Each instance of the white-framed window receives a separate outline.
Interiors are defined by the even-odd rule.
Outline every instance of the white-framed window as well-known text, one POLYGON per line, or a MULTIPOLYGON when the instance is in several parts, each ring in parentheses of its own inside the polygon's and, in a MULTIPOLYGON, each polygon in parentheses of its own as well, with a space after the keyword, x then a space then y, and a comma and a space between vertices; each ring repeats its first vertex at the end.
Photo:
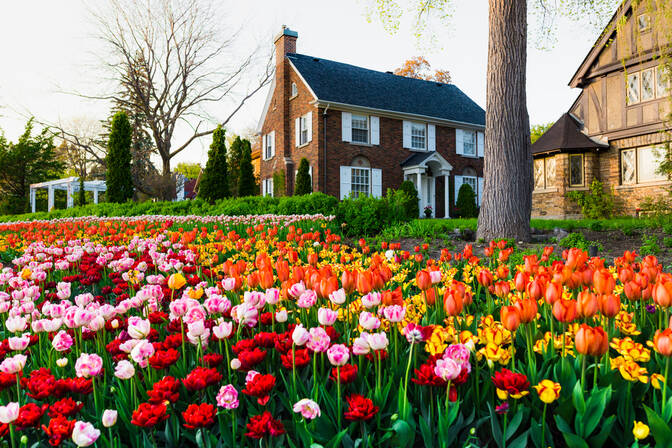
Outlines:
POLYGON ((640 102, 640 72, 628 74, 627 81, 627 94, 628 104, 634 104, 640 102))
POLYGON ((476 156, 477 146, 477 132, 470 130, 464 130, 463 133, 463 154, 467 156, 476 156))
POLYGON ((291 97, 289 98, 292 98, 298 95, 298 89, 296 83, 293 82, 291 85, 291 97))
POLYGON ((666 180, 666 176, 657 172, 660 165, 664 158, 665 149, 660 147, 642 147, 638 148, 634 148, 621 151, 621 184, 628 185, 666 180))
POLYGON ((276 132, 272 131, 267 134, 263 136, 262 142, 263 148, 263 159, 266 160, 273 158, 275 154, 275 133, 276 132))
POLYGON ((352 114, 352 121, 351 119, 352 127, 352 143, 358 143, 369 144, 369 130, 368 117, 364 115, 360 115, 352 114))
POLYGON ((552 187, 555 183, 555 156, 540 158, 534 159, 534 190, 541 190, 552 187))
POLYGON ((650 30, 651 20, 649 15, 647 14, 642 14, 638 16, 637 20, 638 28, 639 32, 645 32, 650 30))
POLYGON ((427 146, 426 124, 421 123, 411 123, 411 148, 418 150, 426 150, 427 146))
POLYGON ((655 98, 655 72, 653 68, 645 70, 641 71, 641 101, 647 101, 651 99, 655 98))
POLYGON ((262 180, 262 196, 269 196, 273 197, 273 190, 274 188, 273 183, 273 179, 274 178, 270 177, 262 180))
POLYGON ((300 139, 299 144, 302 145, 308 142, 308 121, 306 116, 305 115, 300 117, 300 139))
POLYGON ((370 168, 361 168, 351 167, 351 191, 355 197, 362 196, 368 196, 370 192, 370 168))
POLYGON ((478 189, 477 188, 477 177, 475 176, 463 176, 462 179, 463 183, 467 184, 471 187, 475 194, 477 194, 478 189))
POLYGON ((584 154, 569 154, 569 183, 570 187, 577 187, 584 186, 584 154))
POLYGON ((665 66, 661 65, 656 68, 656 97, 659 98, 664 97, 669 95, 670 86, 670 82, 669 77, 665 72, 665 66))

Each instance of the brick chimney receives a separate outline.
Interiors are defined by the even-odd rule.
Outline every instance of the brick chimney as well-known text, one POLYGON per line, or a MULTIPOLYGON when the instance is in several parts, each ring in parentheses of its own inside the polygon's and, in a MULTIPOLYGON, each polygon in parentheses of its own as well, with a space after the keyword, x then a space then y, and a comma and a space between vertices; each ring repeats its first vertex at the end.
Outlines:
MULTIPOLYGON (((291 132, 290 124, 291 120, 289 114, 289 100, 291 92, 290 67, 286 57, 287 53, 296 53, 296 42, 298 37, 298 33, 283 25, 281 30, 274 40, 275 49, 276 71, 275 75, 276 87, 279 102, 282 108, 282 133, 276 137, 276 148, 282 148, 282 153, 284 157, 285 171, 285 188, 286 194, 293 195, 294 177, 294 166, 291 156, 290 138, 291 132)), ((275 152, 279 155, 279 151, 275 152)))

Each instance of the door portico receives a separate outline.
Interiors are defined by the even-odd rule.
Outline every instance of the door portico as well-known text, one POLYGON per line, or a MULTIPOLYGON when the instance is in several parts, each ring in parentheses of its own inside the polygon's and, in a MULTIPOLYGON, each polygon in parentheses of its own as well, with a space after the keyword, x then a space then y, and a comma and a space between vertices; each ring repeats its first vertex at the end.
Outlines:
POLYGON ((418 192, 419 201, 420 217, 425 217, 424 210, 429 205, 432 209, 432 216, 436 218, 436 180, 440 175, 444 180, 444 218, 449 218, 449 177, 452 167, 449 162, 436 151, 425 153, 415 153, 401 163, 405 180, 409 180, 413 182, 418 192))

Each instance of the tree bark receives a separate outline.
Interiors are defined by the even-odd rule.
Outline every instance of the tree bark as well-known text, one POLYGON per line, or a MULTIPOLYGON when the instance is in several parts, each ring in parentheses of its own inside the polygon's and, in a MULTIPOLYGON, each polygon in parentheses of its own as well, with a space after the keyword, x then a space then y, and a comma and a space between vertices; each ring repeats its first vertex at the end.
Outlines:
POLYGON ((532 158, 530 148, 529 118, 526 103, 527 14, 527 0, 489 0, 489 36, 486 105, 486 125, 484 155, 484 190, 478 224, 477 236, 486 240, 497 238, 513 238, 517 241, 528 241, 530 237, 530 224, 532 193, 532 158))

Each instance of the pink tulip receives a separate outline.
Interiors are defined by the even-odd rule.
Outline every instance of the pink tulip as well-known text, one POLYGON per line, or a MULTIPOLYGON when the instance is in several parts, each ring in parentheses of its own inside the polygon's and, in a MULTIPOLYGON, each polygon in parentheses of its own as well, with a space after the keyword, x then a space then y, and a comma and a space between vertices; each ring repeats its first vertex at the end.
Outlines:
POLYGON ((74 341, 72 337, 65 331, 61 329, 54 337, 52 341, 52 345, 55 350, 59 352, 63 352, 69 350, 72 345, 73 345, 74 341))
POLYGON ((102 418, 102 422, 103 426, 108 428, 113 426, 116 424, 118 416, 118 412, 115 410, 108 409, 103 412, 102 418))
POLYGON ((324 352, 328 349, 330 342, 330 338, 324 329, 320 327, 314 327, 309 330, 309 339, 306 345, 308 349, 312 350, 312 351, 317 353, 324 352))
POLYGON ((306 290, 301 294, 296 303, 300 308, 309 308, 316 304, 317 300, 317 294, 312 290, 306 290))
POLYGON ((76 373, 78 377, 82 377, 87 378, 96 376, 101 372, 103 364, 102 358, 96 354, 92 354, 82 353, 76 362, 75 367, 76 373))
POLYGON ((12 357, 4 359, 0 365, 0 371, 4 373, 10 374, 14 374, 18 373, 22 371, 25 365, 27 359, 26 355, 18 354, 12 357))
POLYGON ((146 338, 149 333, 151 329, 151 325, 149 319, 143 319, 137 316, 132 316, 128 318, 128 325, 127 332, 130 337, 134 339, 142 339, 146 338))
POLYGON ((361 311, 359 318, 359 324, 366 330, 373 330, 379 328, 381 324, 380 320, 376 316, 371 313, 367 311, 361 311))
POLYGON ((135 369, 131 362, 127 360, 120 360, 115 368, 115 377, 125 380, 132 378, 135 374, 135 369))
POLYGON ((346 294, 344 289, 340 288, 329 295, 329 299, 335 304, 339 305, 343 304, 346 300, 346 294))
POLYGON ((72 434, 72 439, 75 444, 79 447, 86 447, 94 444, 100 435, 100 430, 96 429, 91 423, 80 421, 76 421, 72 434))
POLYGON ((308 331, 300 324, 293 329, 292 335, 292 339, 294 344, 298 346, 302 346, 306 344, 310 338, 308 331))
POLYGON ((395 323, 401 322, 405 316, 405 307, 397 305, 394 305, 385 307, 383 313, 388 321, 395 323))
POLYGON ((367 339, 370 348, 375 351, 382 350, 386 349, 389 343, 386 333, 382 331, 378 333, 368 334, 367 339))
POLYGON ((437 376, 441 378, 445 381, 451 381, 458 377, 461 372, 461 368, 458 363, 451 359, 438 359, 434 371, 437 376))
POLYGON ((379 305, 382 300, 382 295, 378 292, 370 292, 362 297, 361 300, 363 306, 369 309, 379 305))
POLYGON ((334 324, 338 316, 338 312, 327 308, 320 308, 318 311, 318 320, 321 325, 326 326, 330 326, 334 324))
POLYGON ((217 393, 216 399, 218 406, 229 410, 238 408, 239 404, 238 393, 234 386, 230 384, 221 387, 218 394, 217 393))
POLYGON ((343 344, 333 344, 327 351, 327 355, 330 362, 333 366, 341 366, 345 365, 348 361, 350 356, 349 349, 343 344))
POLYGON ((317 403, 309 399, 302 399, 295 403, 292 410, 296 413, 300 413, 306 420, 312 420, 320 416, 321 416, 321 411, 317 403))
POLYGON ((7 424, 11 423, 17 419, 19 415, 20 408, 18 402, 11 402, 4 406, 0 406, 0 423, 7 424))

